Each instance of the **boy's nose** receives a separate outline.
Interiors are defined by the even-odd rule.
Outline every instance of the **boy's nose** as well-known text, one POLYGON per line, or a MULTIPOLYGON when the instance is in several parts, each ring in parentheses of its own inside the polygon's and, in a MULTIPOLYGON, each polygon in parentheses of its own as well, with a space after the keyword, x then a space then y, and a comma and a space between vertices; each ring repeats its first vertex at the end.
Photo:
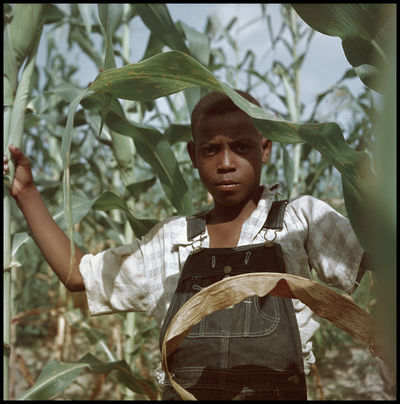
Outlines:
POLYGON ((221 157, 219 161, 218 170, 218 171, 225 172, 235 171, 234 158, 230 150, 228 149, 224 149, 221 153, 221 157))

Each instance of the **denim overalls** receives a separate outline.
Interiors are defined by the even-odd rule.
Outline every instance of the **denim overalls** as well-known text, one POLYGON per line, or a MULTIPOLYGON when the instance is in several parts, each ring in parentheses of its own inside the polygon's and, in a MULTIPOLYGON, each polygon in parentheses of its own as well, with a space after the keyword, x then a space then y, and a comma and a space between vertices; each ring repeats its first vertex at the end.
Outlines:
MULTIPOLYGON (((189 391, 199 400, 307 400, 307 395, 299 330, 291 299, 267 295, 263 297, 252 296, 235 305, 208 315, 195 325, 176 351, 168 357, 168 366, 176 382, 189 391)), ((285 268, 280 245, 270 241, 265 243, 228 248, 200 248, 191 253, 186 260, 177 288, 161 328, 160 345, 163 340, 168 325, 179 308, 191 297, 201 289, 228 276, 254 272, 285 272, 285 268)), ((274 201, 263 228, 280 230, 283 226, 283 216, 287 201, 274 201)), ((188 217, 188 240, 192 239, 206 230, 205 214, 188 217)), ((167 380, 162 393, 162 400, 178 400, 182 399, 167 380)))

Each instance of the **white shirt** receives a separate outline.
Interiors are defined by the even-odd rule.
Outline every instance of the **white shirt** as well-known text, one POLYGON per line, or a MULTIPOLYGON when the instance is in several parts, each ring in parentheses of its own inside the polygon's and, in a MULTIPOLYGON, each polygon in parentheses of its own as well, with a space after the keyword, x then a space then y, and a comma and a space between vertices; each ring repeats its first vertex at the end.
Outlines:
MULTIPOLYGON (((188 256, 194 247, 201 246, 206 248, 210 245, 208 231, 188 242, 187 235, 187 222, 185 216, 175 216, 158 224, 142 238, 136 240, 131 244, 108 249, 95 255, 87 254, 82 257, 80 269, 84 282, 90 311, 92 315, 131 311, 143 311, 152 316, 161 325, 175 291, 179 277, 188 256)), ((302 196, 288 202, 284 216, 284 228, 276 233, 275 242, 280 243, 287 273, 307 278, 311 277, 310 272, 313 267, 321 280, 327 284, 349 293, 353 290, 363 251, 351 227, 349 220, 337 212, 326 203, 312 196, 302 196)), ((266 185, 257 207, 242 226, 238 246, 259 243, 275 237, 275 230, 261 230, 276 194, 276 186, 266 185)), ((305 373, 309 372, 310 364, 316 362, 312 350, 311 338, 319 326, 310 309, 298 299, 292 299, 298 323, 302 345, 305 373)))

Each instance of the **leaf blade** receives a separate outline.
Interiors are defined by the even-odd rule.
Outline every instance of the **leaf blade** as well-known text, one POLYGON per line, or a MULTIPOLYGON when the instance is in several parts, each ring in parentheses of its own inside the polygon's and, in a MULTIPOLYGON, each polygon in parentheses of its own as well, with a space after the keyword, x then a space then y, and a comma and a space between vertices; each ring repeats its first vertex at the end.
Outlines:
POLYGON ((148 101, 178 92, 186 88, 195 87, 202 85, 216 91, 221 91, 220 84, 213 74, 193 58, 179 51, 173 51, 155 55, 136 64, 132 64, 116 69, 110 69, 99 74, 89 88, 101 94, 108 94, 118 98, 141 101, 148 101))
POLYGON ((84 369, 88 367, 88 364, 84 363, 77 363, 73 364, 67 363, 62 363, 54 359, 53 359, 42 370, 35 384, 20 396, 19 395, 18 400, 45 400, 53 398, 71 384, 84 369))

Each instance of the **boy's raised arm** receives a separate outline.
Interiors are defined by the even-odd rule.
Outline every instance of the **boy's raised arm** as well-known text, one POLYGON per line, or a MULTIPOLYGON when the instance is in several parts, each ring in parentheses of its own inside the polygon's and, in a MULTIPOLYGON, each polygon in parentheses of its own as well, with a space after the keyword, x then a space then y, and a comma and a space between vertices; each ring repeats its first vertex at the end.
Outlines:
MULTIPOLYGON (((64 233, 50 215, 38 190, 34 184, 29 161, 20 149, 10 145, 9 149, 15 162, 15 173, 10 192, 24 216, 31 231, 35 241, 49 265, 50 265, 59 278, 70 291, 79 291, 84 290, 84 285, 82 277, 79 271, 79 264, 83 254, 77 246, 75 246, 75 263, 71 274, 69 274, 70 270, 70 240, 64 233)), ((8 160, 6 156, 3 157, 3 174, 8 173, 8 160)))

